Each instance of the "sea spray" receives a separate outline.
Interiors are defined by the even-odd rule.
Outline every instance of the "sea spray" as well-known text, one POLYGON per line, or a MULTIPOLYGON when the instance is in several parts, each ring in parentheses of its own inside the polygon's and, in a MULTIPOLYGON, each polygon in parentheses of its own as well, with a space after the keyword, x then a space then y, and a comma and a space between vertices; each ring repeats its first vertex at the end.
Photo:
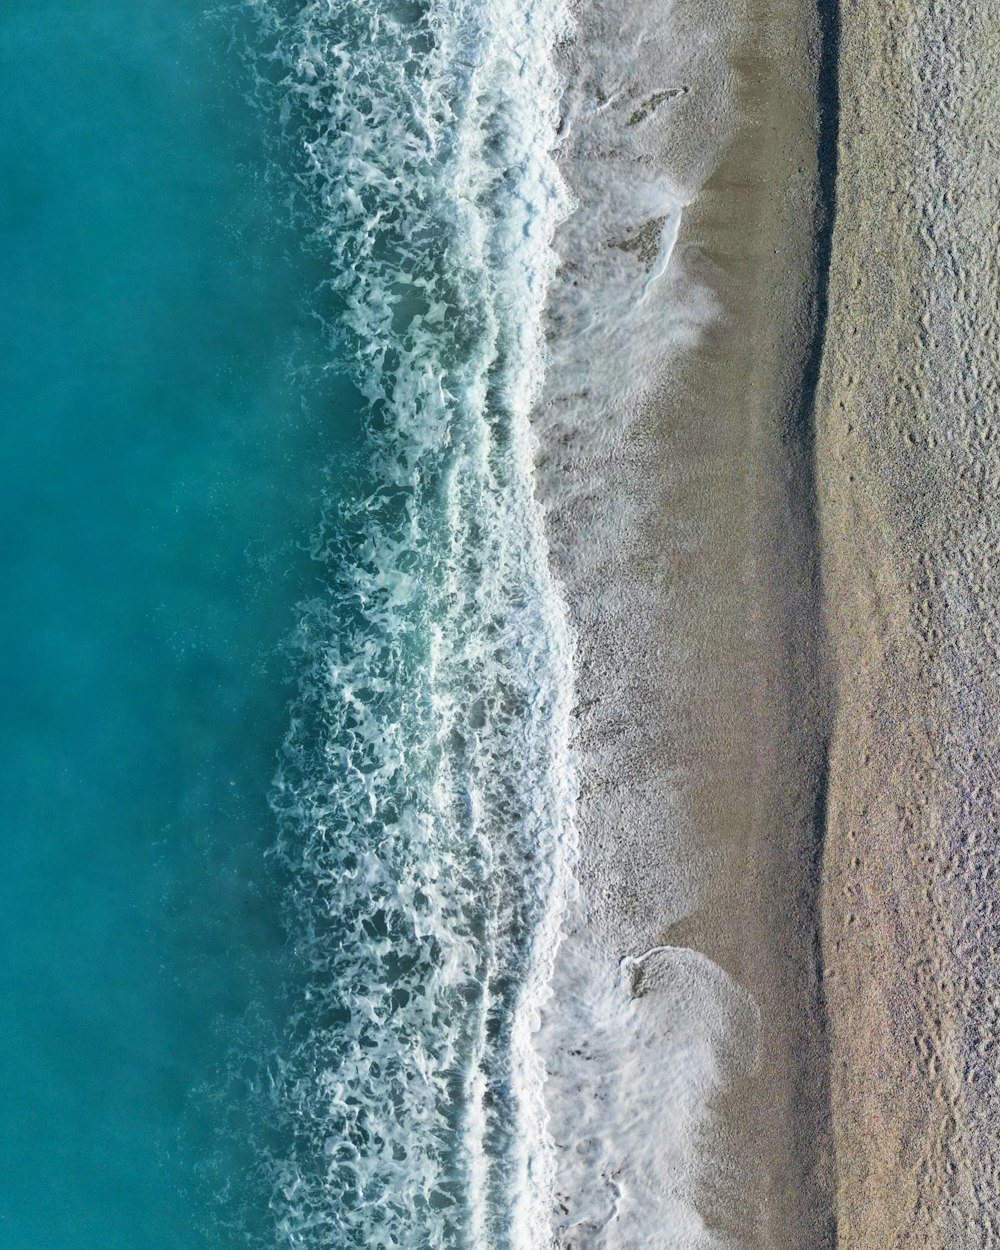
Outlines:
POLYGON ((281 1132, 270 1165, 279 1242, 296 1247, 539 1247, 551 1244, 552 1168, 541 1096, 543 1073, 531 1042, 551 971, 572 850, 573 784, 568 750, 573 658, 533 488, 533 439, 528 419, 543 377, 542 307, 554 265, 550 238, 568 205, 552 159, 559 89, 550 54, 567 21, 559 0, 445 0, 387 5, 370 0, 297 6, 257 0, 250 4, 257 81, 291 143, 293 197, 313 247, 330 262, 321 302, 334 366, 345 367, 367 403, 366 454, 350 487, 335 492, 313 546, 326 586, 305 609, 298 632, 301 680, 273 798, 281 829, 276 851, 290 879, 289 918, 301 984, 285 1038, 270 1064, 271 1104, 281 1132))

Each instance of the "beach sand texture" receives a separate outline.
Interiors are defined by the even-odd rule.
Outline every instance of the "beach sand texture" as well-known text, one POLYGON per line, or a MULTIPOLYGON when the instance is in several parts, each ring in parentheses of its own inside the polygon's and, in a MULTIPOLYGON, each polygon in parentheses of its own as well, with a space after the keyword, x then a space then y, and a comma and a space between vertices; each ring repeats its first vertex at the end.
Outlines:
POLYGON ((684 1108, 648 1177, 601 1145, 600 1116, 554 1119, 554 1134, 566 1157, 594 1157, 592 1191, 614 1199, 565 1213, 563 1246, 661 1246, 665 1233, 627 1219, 629 1188, 670 1202, 672 1245, 868 1249, 994 1246, 1000 1242, 999 1086, 1000 960, 995 910, 1000 784, 996 497, 1000 479, 998 205, 1000 22, 985 5, 859 0, 843 5, 751 2, 741 6, 674 3, 651 26, 647 5, 589 6, 564 60, 570 85, 562 165, 580 207, 559 240, 564 268, 552 302, 557 353, 542 423, 541 475, 554 551, 579 645, 580 901, 554 997, 565 1027, 548 1038, 561 1103, 613 1101, 614 1082, 641 1084, 611 1043, 595 1042, 577 1065, 563 1059, 575 1036, 632 1030, 674 1076, 644 1070, 645 1092, 684 1108), (651 948, 650 962, 629 963, 630 1016, 618 1005, 598 1024, 592 987, 651 948), (688 1013, 702 1032, 667 1025, 688 1013))
POLYGON ((1000 1161, 997 1150, 1000 987, 996 902, 998 805, 1000 801, 997 595, 1000 405, 998 401, 998 144, 1000 140, 1000 20, 991 5, 865 1, 843 7, 840 65, 841 115, 836 222, 823 373, 817 413, 826 613, 837 672, 822 906, 825 979, 833 1052, 831 1092, 837 1160, 839 1244, 855 1250, 895 1247, 986 1247, 1000 1242, 1000 1161))
POLYGON ((580 207, 557 241, 564 267, 552 301, 557 342, 543 422, 540 474, 555 558, 579 644, 577 744, 581 759, 579 919, 557 971, 554 1004, 562 1034, 548 1041, 554 1134, 565 1168, 564 1246, 817 1248, 832 1245, 832 1150, 828 1131, 827 1050, 816 920, 828 698, 822 675, 812 412, 820 332, 817 239, 826 220, 816 155, 823 136, 815 104, 822 43, 813 9, 804 3, 672 4, 651 24, 648 4, 587 7, 563 62, 569 86, 562 167, 580 207), (633 1005, 595 1009, 593 986, 612 983, 620 959, 662 947, 633 979, 633 1005), (631 1101, 640 1106, 644 1143, 611 1113, 631 1101), (668 270, 659 282, 664 238, 676 236, 668 270), (676 1110, 643 1120, 647 1102, 676 1110))

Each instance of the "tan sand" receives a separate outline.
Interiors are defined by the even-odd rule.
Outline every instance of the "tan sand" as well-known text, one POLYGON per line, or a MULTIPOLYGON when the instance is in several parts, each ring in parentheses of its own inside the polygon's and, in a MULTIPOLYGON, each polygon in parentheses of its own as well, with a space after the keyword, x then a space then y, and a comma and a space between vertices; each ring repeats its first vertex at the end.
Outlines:
MULTIPOLYGON (((832 1171, 827 1119, 827 1053, 816 918, 828 693, 822 675, 812 442, 808 374, 814 346, 817 113, 815 91, 818 35, 808 3, 753 0, 745 14, 691 4, 672 9, 658 67, 639 60, 621 92, 633 103, 657 88, 689 88, 660 107, 643 145, 612 154, 622 180, 654 163, 690 191, 662 305, 661 338, 680 344, 656 359, 657 381, 640 395, 628 381, 623 350, 620 379, 586 375, 579 394, 552 399, 544 432, 542 469, 557 563, 580 637, 581 879, 587 922, 613 958, 665 943, 702 952, 751 995, 760 1012, 758 1068, 736 1067, 703 1132, 704 1169, 695 1201, 706 1232, 685 1245, 731 1244, 765 1250, 800 1250, 832 1244, 832 1171), (697 336, 671 321, 671 309, 699 297, 716 301, 718 314, 697 336), (716 19, 727 32, 703 55, 684 58, 685 34, 716 19), (723 141, 707 180, 699 183, 697 145, 706 134, 723 141)), ((614 90, 586 68, 619 38, 643 48, 638 4, 584 15, 577 65, 582 94, 613 103, 614 90)), ((581 167, 612 158, 581 124, 567 154, 568 177, 589 209, 581 167)), ((642 250, 638 228, 617 246, 642 250)))
POLYGON ((824 959, 833 1048, 832 1096, 837 1162, 840 1245, 851 1250, 985 1247, 1000 1244, 1000 980, 996 904, 1000 810, 1000 616, 997 606, 1000 405, 998 234, 1000 195, 1000 20, 993 6, 962 2, 861 0, 843 8, 838 203, 827 340, 818 415, 825 587, 830 634, 835 648, 838 703, 831 753, 829 817, 823 884, 824 959))

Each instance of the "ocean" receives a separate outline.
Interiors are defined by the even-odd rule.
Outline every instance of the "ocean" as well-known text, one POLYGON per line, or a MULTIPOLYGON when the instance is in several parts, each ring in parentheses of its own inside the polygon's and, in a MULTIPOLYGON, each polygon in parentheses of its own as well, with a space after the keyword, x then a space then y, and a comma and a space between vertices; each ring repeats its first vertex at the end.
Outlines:
POLYGON ((4 1087, 0 1240, 7 1247, 526 1247, 548 1245, 554 1167, 542 1100, 543 1065, 531 1041, 546 994, 573 860, 572 647, 534 492, 531 414, 544 377, 543 303, 555 266, 551 237, 570 205, 552 158, 560 91, 551 56, 568 20, 558 0, 309 3, 77 0, 70 6, 10 0, 0 17, 4 126, 0 213, 5 271, 0 368, 7 418, 2 428, 4 742, 0 1082, 4 1087))

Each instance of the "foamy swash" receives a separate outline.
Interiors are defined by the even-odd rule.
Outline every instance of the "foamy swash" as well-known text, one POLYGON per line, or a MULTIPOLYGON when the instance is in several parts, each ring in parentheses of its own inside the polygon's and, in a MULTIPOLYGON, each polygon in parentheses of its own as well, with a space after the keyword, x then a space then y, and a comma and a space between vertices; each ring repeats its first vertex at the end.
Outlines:
POLYGON ((328 256, 329 291, 337 310, 330 342, 367 401, 367 459, 351 498, 333 502, 315 548, 326 569, 327 591, 307 607, 300 629, 305 667, 274 798, 282 826, 278 850, 292 878, 292 927, 305 981, 286 1041, 273 1063, 273 1098, 286 1144, 274 1162, 276 1220, 283 1245, 310 1247, 542 1247, 551 1242, 552 1166, 541 1099, 543 1072, 530 1042, 551 972, 571 845, 573 791, 568 752, 572 656, 532 486, 533 445, 528 419, 543 373, 541 315, 553 263, 550 240, 566 202, 552 159, 559 89, 549 56, 566 20, 560 0, 430 0, 425 4, 310 3, 290 14, 279 3, 255 3, 257 61, 277 93, 315 243, 328 256))

